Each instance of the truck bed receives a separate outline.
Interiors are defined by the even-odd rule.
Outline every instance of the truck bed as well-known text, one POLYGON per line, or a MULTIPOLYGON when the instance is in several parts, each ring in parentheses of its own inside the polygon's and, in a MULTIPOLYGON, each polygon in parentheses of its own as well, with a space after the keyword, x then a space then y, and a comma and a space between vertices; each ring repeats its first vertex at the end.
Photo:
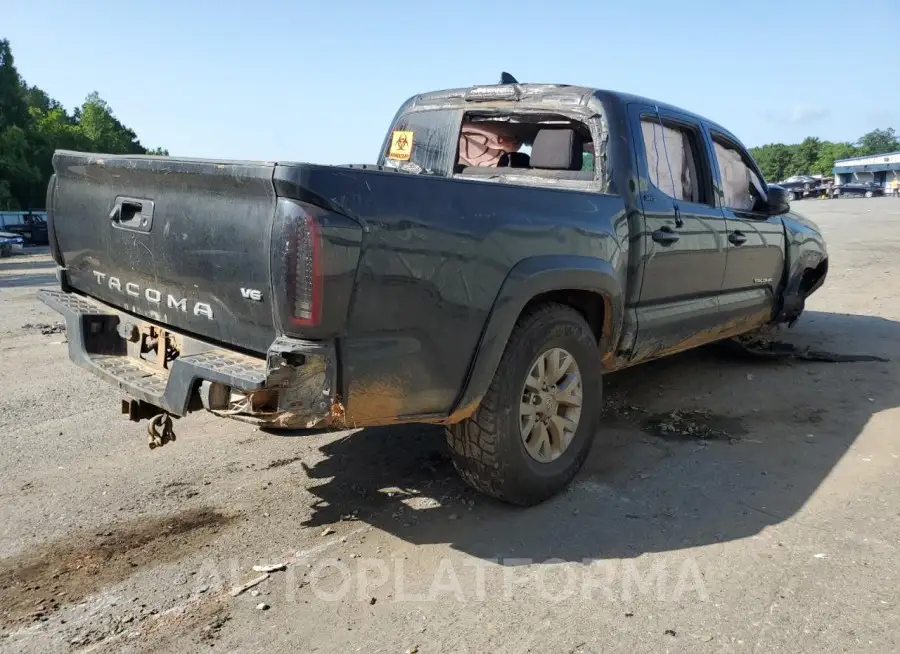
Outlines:
POLYGON ((499 357, 506 334, 485 332, 491 312, 515 312, 527 298, 501 296, 501 287, 513 295, 519 276, 551 261, 565 269, 587 265, 618 266, 609 276, 623 276, 627 261, 620 238, 626 216, 622 199, 614 195, 397 172, 372 166, 346 167, 293 163, 220 161, 58 152, 54 158, 56 176, 50 187, 51 248, 62 271, 63 287, 196 339, 264 358, 279 337, 335 345, 339 361, 337 394, 344 400, 355 424, 375 424, 386 418, 447 415, 463 401, 467 382, 474 374, 473 361, 487 348, 490 360, 499 357), (298 278, 314 280, 304 288, 318 313, 313 321, 294 317, 298 278), (314 241, 317 254, 299 262, 297 253, 307 253, 314 241), (299 247, 295 241, 298 230, 305 234, 299 247))

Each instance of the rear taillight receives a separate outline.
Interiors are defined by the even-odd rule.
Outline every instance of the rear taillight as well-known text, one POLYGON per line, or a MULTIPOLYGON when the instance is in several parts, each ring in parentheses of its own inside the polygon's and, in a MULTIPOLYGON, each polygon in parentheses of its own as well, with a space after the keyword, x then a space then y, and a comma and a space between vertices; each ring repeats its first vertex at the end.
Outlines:
POLYGON ((314 217, 307 214, 293 222, 293 233, 289 235, 289 241, 286 271, 288 276, 288 304, 292 325, 306 327, 318 325, 321 319, 322 305, 322 281, 321 242, 317 223, 314 217))

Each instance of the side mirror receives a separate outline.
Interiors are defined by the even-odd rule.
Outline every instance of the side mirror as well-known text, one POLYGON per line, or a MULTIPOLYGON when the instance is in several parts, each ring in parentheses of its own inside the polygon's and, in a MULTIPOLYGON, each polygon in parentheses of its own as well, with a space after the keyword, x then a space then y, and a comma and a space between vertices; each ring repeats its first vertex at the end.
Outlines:
POLYGON ((768 185, 766 202, 767 206, 767 213, 771 216, 781 215, 790 211, 790 194, 783 187, 776 185, 768 185))

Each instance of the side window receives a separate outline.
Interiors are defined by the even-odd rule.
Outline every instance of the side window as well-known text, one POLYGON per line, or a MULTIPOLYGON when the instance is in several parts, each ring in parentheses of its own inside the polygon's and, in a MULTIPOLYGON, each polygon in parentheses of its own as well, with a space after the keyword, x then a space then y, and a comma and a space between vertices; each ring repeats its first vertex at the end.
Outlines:
POLYGON ((765 188, 761 180, 740 150, 723 139, 713 136, 714 150, 721 178, 724 206, 738 211, 753 211, 756 207, 758 202, 763 201, 766 196, 765 188))
POLYGON ((641 119, 641 126, 650 182, 658 189, 676 200, 698 203, 708 203, 704 187, 698 174, 702 167, 698 165, 697 150, 694 146, 695 137, 689 130, 683 127, 659 122, 658 117, 646 117, 641 119))

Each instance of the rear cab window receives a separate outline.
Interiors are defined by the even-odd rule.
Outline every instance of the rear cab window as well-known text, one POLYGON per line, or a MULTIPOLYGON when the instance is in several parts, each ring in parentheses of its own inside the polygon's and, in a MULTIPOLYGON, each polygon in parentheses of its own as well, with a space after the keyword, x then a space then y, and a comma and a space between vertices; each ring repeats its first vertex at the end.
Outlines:
POLYGON ((602 159, 596 144, 600 130, 600 119, 567 116, 560 113, 516 108, 513 112, 499 109, 466 109, 414 110, 398 118, 386 140, 380 163, 387 167, 414 172, 425 172, 464 179, 489 180, 504 183, 579 189, 597 191, 602 177, 602 159))
POLYGON ((529 112, 512 113, 496 112, 487 113, 469 112, 464 115, 459 134, 455 172, 462 177, 486 177, 505 175, 528 179, 538 184, 542 180, 552 180, 589 183, 594 181, 597 170, 596 150, 591 128, 583 121, 558 114, 529 112))

